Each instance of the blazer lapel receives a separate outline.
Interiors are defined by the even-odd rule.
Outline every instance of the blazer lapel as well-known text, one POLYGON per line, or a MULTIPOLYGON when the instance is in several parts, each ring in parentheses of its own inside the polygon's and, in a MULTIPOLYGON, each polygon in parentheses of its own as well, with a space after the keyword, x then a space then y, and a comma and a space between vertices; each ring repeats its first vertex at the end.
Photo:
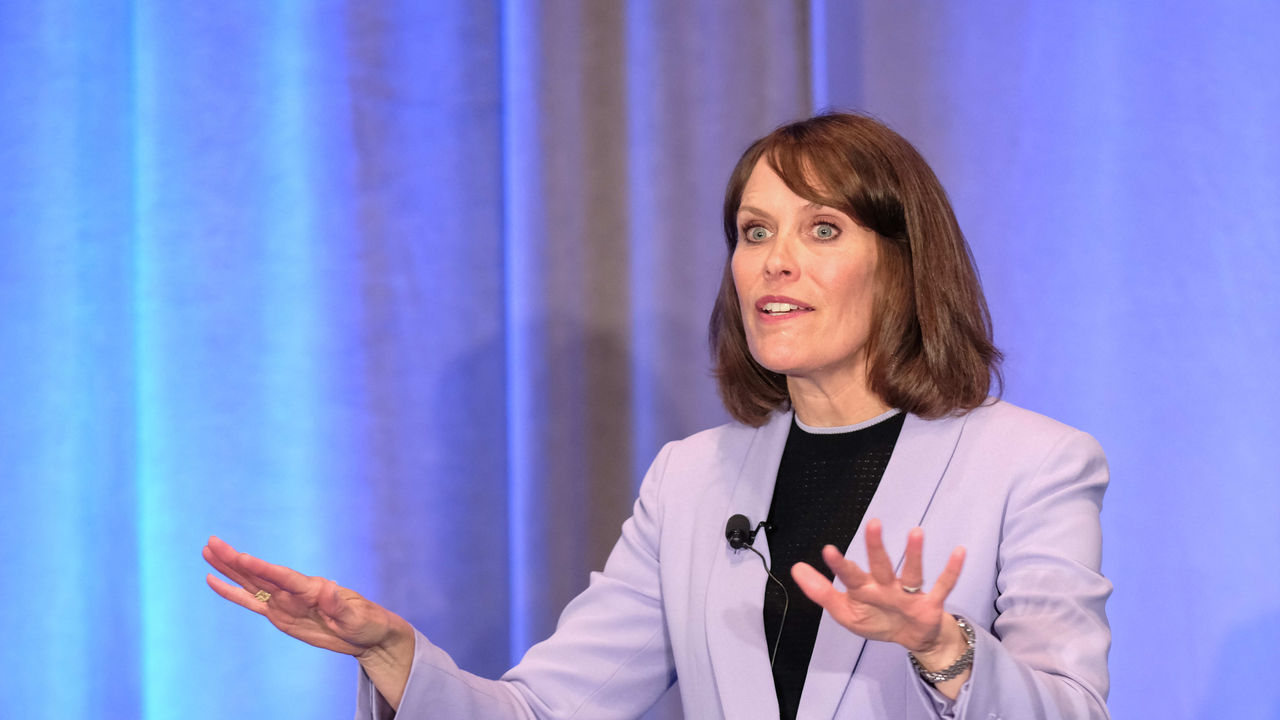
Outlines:
MULTIPOLYGON (((921 523, 956 447, 966 416, 927 421, 908 414, 883 478, 845 555, 865 570, 868 566, 864 530, 869 519, 878 518, 882 521, 884 543, 896 569, 900 567, 905 549, 907 531, 921 523)), ((823 612, 798 711, 799 720, 825 720, 834 717, 846 687, 858 663, 866 641, 837 623, 828 613, 823 612)), ((837 589, 844 586, 836 579, 837 589)))
MULTIPOLYGON (((722 540, 712 567, 706 602, 707 644, 725 718, 776 717, 778 713, 768 652, 763 629, 763 596, 767 576, 760 558, 748 549, 733 550, 722 540)), ((733 514, 745 514, 754 527, 767 516, 782 453, 791 423, 791 413, 774 414, 768 423, 757 430, 744 454, 737 458, 725 458, 725 463, 740 462, 737 467, 729 466, 726 481, 734 484, 727 494, 728 501, 718 522, 723 523, 733 514)), ((752 546, 769 559, 766 534, 761 531, 752 546)))

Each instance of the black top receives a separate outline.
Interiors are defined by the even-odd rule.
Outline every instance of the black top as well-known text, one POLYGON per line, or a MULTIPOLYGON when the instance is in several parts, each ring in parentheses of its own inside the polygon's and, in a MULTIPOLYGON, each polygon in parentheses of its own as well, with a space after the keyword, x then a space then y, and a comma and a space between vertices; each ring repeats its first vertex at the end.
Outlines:
POLYGON ((790 603, 783 623, 784 594, 775 582, 767 582, 763 612, 766 638, 771 651, 782 622, 782 633, 772 671, 782 720, 795 719, 823 608, 809 600, 792 580, 790 570, 796 562, 807 562, 831 579, 833 575, 821 558, 821 549, 829 543, 846 552, 886 469, 906 416, 900 412, 867 425, 836 433, 808 432, 793 421, 781 460, 767 522, 766 533, 773 574, 786 585, 790 603))

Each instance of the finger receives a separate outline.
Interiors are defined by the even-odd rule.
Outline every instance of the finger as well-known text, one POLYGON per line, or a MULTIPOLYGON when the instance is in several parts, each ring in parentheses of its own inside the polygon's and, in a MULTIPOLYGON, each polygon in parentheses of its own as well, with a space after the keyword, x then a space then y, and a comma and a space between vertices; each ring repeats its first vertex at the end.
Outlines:
POLYGON ((246 553, 236 551, 233 547, 213 535, 206 547, 209 553, 205 555, 207 561, 230 579, 239 584, 252 594, 264 589, 273 593, 281 591, 281 586, 271 578, 263 576, 245 562, 246 558, 256 559, 246 553))
POLYGON ((234 548, 216 536, 211 536, 202 553, 207 561, 225 575, 231 576, 240 574, 239 569, 235 566, 239 553, 234 548))
POLYGON ((868 554, 869 572, 876 582, 883 585, 896 585, 896 576, 890 559, 885 549, 882 538, 882 527, 879 519, 873 519, 867 524, 866 543, 868 554))
POLYGON ((918 527, 913 529, 908 533, 907 543, 900 580, 901 586, 919 588, 923 585, 922 552, 924 536, 923 530, 918 527))
POLYGON ((955 586, 964 563, 965 551, 964 547, 957 547, 952 552, 945 567, 929 593, 930 597, 940 603, 948 596, 955 586))
POLYGON ((202 555, 206 561, 216 570, 234 582, 247 589, 249 586, 249 580, 237 569, 228 564, 209 544, 202 549, 202 555))
POLYGON ((223 598, 258 614, 266 615, 266 603, 259 601, 245 589, 230 584, 211 574, 207 574, 206 580, 210 587, 223 598))
POLYGON ((207 562, 233 581, 237 583, 252 595, 260 590, 265 590, 273 594, 281 592, 285 588, 274 575, 261 573, 263 565, 269 568, 279 568, 246 553, 239 552, 216 536, 212 536, 202 552, 207 562))
POLYGON ((826 609, 838 601, 844 595, 835 588, 831 581, 827 577, 807 563, 799 562, 792 566, 791 573, 793 579, 805 595, 812 601, 826 609))
POLYGON ((233 547, 217 538, 212 536, 201 553, 208 563, 252 594, 263 589, 271 593, 280 592, 280 585, 269 578, 262 577, 244 564, 244 558, 253 556, 243 552, 236 552, 233 547))
POLYGON ((239 552, 234 548, 224 541, 216 536, 211 536, 206 546, 220 561, 227 565, 234 565, 239 552))
POLYGON ((859 588, 871 582, 872 578, 855 563, 845 558, 834 545, 826 545, 822 553, 824 561, 834 574, 839 578, 846 588, 850 590, 859 588))
POLYGON ((292 569, 284 566, 273 564, 245 553, 241 553, 238 565, 266 585, 271 585, 277 588, 296 594, 303 594, 317 590, 315 581, 311 577, 303 575, 292 569))

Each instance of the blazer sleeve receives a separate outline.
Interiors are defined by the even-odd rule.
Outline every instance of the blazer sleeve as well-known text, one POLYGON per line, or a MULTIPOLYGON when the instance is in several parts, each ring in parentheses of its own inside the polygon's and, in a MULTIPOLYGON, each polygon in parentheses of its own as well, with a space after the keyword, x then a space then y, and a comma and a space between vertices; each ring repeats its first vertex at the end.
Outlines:
POLYGON ((1009 493, 999 545, 995 604, 997 614, 990 630, 978 627, 972 674, 954 703, 921 681, 921 689, 941 717, 965 720, 1069 720, 1110 718, 1105 702, 1108 691, 1107 657, 1110 646, 1110 632, 1104 608, 1113 586, 1101 573, 1101 503, 1108 480, 1107 464, 1100 446, 1089 435, 1072 429, 1055 444, 1032 475, 1014 484, 1009 493))
POLYGON ((394 714, 361 671, 356 720, 375 719, 425 720, 429 718, 562 719, 622 720, 641 716, 675 681, 675 669, 662 605, 658 552, 661 521, 660 497, 663 473, 670 454, 670 444, 660 452, 644 479, 631 516, 626 522, 602 572, 593 573, 588 587, 565 608, 551 637, 531 647, 520 663, 496 680, 488 680, 459 669, 449 656, 417 632, 414 661, 399 710, 394 714))

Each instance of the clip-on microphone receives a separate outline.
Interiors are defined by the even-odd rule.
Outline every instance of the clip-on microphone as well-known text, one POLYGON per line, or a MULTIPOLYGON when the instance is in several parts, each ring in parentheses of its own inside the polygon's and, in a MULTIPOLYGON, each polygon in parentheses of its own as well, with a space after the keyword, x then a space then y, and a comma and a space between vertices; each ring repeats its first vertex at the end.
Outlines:
POLYGON ((772 531, 772 527, 761 521, 753 530, 748 518, 741 514, 735 514, 728 519, 725 529, 725 536, 730 547, 736 551, 745 547, 755 553, 761 560, 768 577, 780 587, 784 594, 784 607, 778 630, 770 656, 770 664, 773 665, 789 605, 789 594, 785 585, 776 577, 772 574, 768 563, 760 552, 753 547, 754 539, 761 528, 772 531))

